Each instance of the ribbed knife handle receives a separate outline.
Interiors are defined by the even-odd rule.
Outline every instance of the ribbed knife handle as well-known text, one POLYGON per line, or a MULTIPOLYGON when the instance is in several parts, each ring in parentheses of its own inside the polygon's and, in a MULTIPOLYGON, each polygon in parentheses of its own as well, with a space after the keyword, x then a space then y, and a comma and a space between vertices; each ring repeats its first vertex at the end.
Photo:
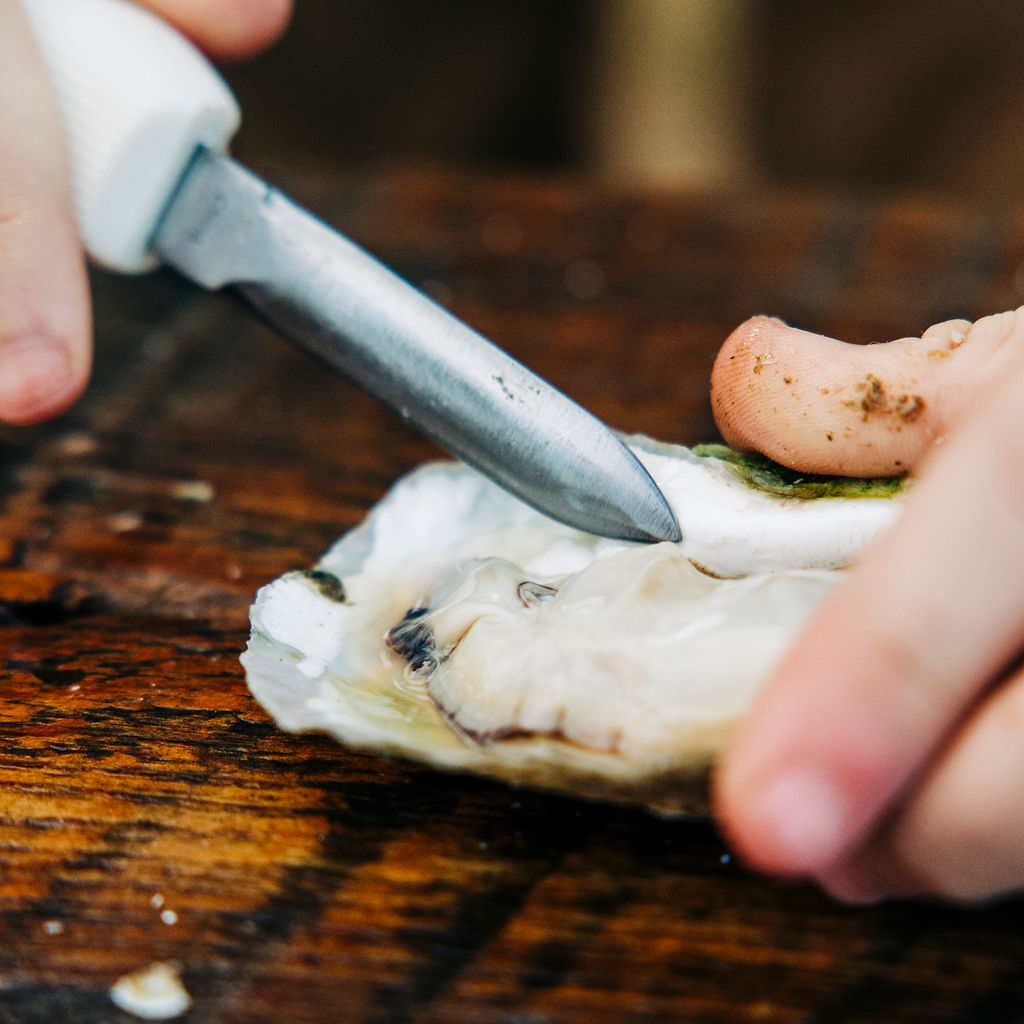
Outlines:
POLYGON ((22 0, 56 91, 65 124, 75 205, 81 239, 89 255, 99 264, 125 273, 150 269, 157 261, 148 248, 159 218, 198 145, 223 150, 241 121, 238 106, 222 78, 190 42, 153 14, 125 0, 22 0))

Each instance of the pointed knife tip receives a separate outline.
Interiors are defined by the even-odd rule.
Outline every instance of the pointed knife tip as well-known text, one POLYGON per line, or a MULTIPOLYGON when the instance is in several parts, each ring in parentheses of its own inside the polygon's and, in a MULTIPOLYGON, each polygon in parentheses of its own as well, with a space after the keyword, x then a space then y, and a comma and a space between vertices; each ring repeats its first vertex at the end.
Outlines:
POLYGON ((627 538, 650 543, 665 542, 679 543, 682 539, 682 533, 676 518, 661 492, 652 481, 651 485, 653 492, 649 501, 642 503, 633 516, 631 525, 633 535, 627 538))

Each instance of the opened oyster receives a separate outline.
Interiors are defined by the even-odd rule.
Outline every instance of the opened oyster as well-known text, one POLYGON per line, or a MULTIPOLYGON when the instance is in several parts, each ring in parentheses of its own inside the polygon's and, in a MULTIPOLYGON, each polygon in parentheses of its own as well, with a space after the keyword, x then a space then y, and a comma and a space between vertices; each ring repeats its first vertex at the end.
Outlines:
POLYGON ((634 437, 628 441, 663 491, 682 527, 682 543, 643 545, 594 537, 549 520, 460 463, 437 463, 417 469, 397 484, 360 526, 338 540, 314 569, 289 573, 261 590, 252 609, 252 635, 243 660, 252 692, 285 729, 326 731, 354 747, 413 758, 447 769, 477 771, 510 781, 591 796, 634 801, 665 812, 691 812, 703 807, 702 776, 710 759, 792 637, 840 577, 839 572, 898 512, 902 483, 802 478, 714 445, 691 450, 634 437))

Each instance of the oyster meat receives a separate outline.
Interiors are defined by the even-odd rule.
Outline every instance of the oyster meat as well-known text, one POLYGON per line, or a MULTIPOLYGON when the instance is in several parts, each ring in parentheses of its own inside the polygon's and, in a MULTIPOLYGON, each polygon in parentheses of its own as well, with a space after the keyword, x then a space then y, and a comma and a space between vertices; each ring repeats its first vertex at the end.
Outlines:
POLYGON ((682 542, 645 545, 599 538, 549 520, 460 463, 435 463, 415 470, 396 484, 361 525, 341 538, 312 569, 289 573, 260 590, 251 612, 252 634, 243 659, 251 691, 285 729, 325 731, 356 748, 418 759, 444 769, 477 771, 509 781, 601 798, 635 801, 668 813, 695 812, 703 807, 703 774, 713 755, 795 633, 841 577, 840 571, 899 512, 904 483, 804 478, 716 446, 690 449, 636 437, 627 439, 673 506, 683 532, 682 542))

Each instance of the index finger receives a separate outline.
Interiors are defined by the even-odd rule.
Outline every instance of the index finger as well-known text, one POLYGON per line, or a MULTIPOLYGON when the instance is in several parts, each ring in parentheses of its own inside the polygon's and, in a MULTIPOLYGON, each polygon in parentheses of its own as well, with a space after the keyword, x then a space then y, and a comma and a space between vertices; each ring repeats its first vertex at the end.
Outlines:
MULTIPOLYGON (((978 696, 1024 645, 1024 445, 1018 442, 1020 408, 1024 397, 1024 359, 1019 357, 1001 380, 991 382, 945 443, 929 456, 902 517, 870 552, 780 666, 721 762, 716 781, 717 806, 724 828, 740 853, 757 868, 788 875, 818 874, 860 844, 978 696)), ((1022 342, 1018 316, 1008 325, 1022 342)))

